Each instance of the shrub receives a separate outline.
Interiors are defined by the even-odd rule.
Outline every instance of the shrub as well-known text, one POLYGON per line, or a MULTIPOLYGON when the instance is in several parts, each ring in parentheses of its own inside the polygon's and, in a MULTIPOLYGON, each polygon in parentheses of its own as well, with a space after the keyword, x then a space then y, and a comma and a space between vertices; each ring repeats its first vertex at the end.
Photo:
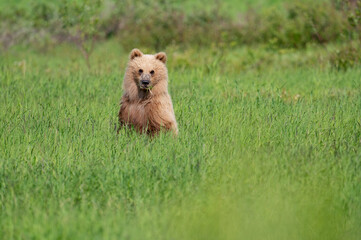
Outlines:
POLYGON ((90 0, 74 1, 68 0, 64 1, 59 10, 60 16, 60 20, 63 28, 67 34, 68 38, 71 42, 75 43, 82 53, 88 68, 90 68, 90 62, 89 58, 94 49, 94 44, 97 36, 101 34, 98 30, 100 25, 99 20, 103 2, 102 0, 90 0))
POLYGON ((270 43, 279 47, 288 48, 302 48, 311 43, 316 43, 321 44, 338 40, 343 32, 347 27, 347 23, 341 11, 338 11, 331 3, 320 3, 308 4, 300 2, 289 4, 283 9, 270 8, 260 13, 250 11, 248 14, 253 14, 254 16, 246 15, 243 32, 244 38, 248 38, 247 43, 251 41, 258 42, 270 43))
POLYGON ((31 34, 31 30, 32 28, 28 13, 25 8, 20 7, 12 8, 8 8, 0 9, 0 43, 2 50, 6 50, 13 45, 28 39, 31 34))
MULTIPOLYGON (((213 3, 211 7, 187 11, 174 3, 169 1, 142 0, 135 2, 128 0, 119 1, 115 0, 78 0, 74 1, 66 0, 52 3, 48 2, 33 4, 31 9, 21 8, 15 8, 8 12, 0 9, 0 42, 7 46, 22 41, 26 43, 33 39, 38 43, 42 41, 38 38, 51 38, 60 41, 67 40, 77 45, 83 55, 88 66, 90 66, 89 59, 96 40, 113 37, 118 37, 121 45, 126 48, 141 47, 156 50, 164 49, 170 45, 228 48, 239 45, 260 44, 267 44, 275 48, 303 48, 310 44, 321 44, 343 40, 352 40, 360 36, 360 5, 342 5, 331 2, 320 2, 316 1, 312 4, 299 1, 286 4, 283 8, 270 8, 258 11, 250 9, 236 18, 231 18, 221 10, 220 1, 213 3), (38 37, 28 37, 34 35, 38 37)), ((331 0, 335 1, 350 1, 348 0, 331 0)))
MULTIPOLYGON (((350 68, 361 66, 361 52, 360 48, 350 44, 350 45, 347 46, 337 51, 333 54, 331 55, 330 60, 331 66, 335 69, 340 71, 345 71, 350 68)), ((361 44, 359 43, 355 45, 359 46, 361 44)))
POLYGON ((159 50, 164 48, 174 42, 182 42, 184 29, 184 19, 185 13, 166 1, 159 2, 157 1, 137 1, 137 3, 131 3, 124 6, 129 10, 121 17, 120 21, 122 24, 119 34, 120 40, 122 45, 128 48, 132 48, 135 46, 147 46, 159 50), (150 12, 149 9, 153 9, 150 12))

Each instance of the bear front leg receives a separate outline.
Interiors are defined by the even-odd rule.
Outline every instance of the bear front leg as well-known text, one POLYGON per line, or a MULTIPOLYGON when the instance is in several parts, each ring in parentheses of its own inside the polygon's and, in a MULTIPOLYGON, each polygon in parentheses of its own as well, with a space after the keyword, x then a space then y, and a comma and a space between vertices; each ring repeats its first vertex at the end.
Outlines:
POLYGON ((123 97, 121 102, 120 105, 121 105, 120 108, 118 115, 119 126, 117 132, 118 135, 122 127, 123 128, 126 124, 126 120, 125 122, 124 116, 128 115, 127 114, 127 109, 128 103, 124 97, 123 97))
POLYGON ((149 114, 149 121, 151 126, 158 131, 162 129, 167 131, 171 131, 176 135, 178 134, 178 130, 176 121, 172 105, 170 99, 171 98, 164 98, 157 101, 156 101, 151 105, 150 105, 148 110, 149 114))

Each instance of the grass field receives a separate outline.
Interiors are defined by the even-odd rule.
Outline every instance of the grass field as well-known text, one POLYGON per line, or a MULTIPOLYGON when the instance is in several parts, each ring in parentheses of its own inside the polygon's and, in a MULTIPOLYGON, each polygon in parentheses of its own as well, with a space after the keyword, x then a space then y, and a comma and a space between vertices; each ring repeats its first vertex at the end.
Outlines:
POLYGON ((0 239, 328 239, 359 239, 361 216, 361 69, 351 69, 346 72, 337 72, 322 64, 296 65, 309 56, 308 51, 322 54, 323 48, 292 52, 280 56, 263 50, 242 48, 225 51, 222 56, 212 55, 211 50, 190 52, 167 48, 171 92, 180 133, 178 138, 163 134, 153 140, 132 132, 121 131, 120 135, 116 135, 117 115, 121 93, 121 84, 128 53, 112 42, 98 47, 92 58, 92 70, 88 70, 77 51, 68 46, 61 46, 47 53, 15 48, 0 60, 0 239), (251 55, 268 55, 268 62, 245 66, 251 55))

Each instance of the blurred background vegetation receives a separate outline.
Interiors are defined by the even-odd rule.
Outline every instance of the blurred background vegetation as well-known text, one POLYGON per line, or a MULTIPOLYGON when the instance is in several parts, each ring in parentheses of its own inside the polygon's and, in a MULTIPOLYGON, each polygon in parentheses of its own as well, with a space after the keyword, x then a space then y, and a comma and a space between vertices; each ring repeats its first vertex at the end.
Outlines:
POLYGON ((0 0, 0 239, 267 239, 360 239, 361 233, 361 70, 360 66, 361 0, 226 0, 222 1, 190 0, 181 1, 127 0, 0 0), (122 80, 129 53, 135 46, 147 54, 162 50, 168 54, 169 86, 181 135, 176 141, 166 134, 152 140, 132 132, 116 135, 122 80))
POLYGON ((0 37, 1 51, 4 52, 12 46, 20 44, 33 47, 41 51, 46 51, 61 43, 67 42, 75 45, 81 52, 89 68, 89 59, 97 42, 114 39, 127 51, 134 47, 156 51, 163 50, 170 46, 175 46, 185 49, 213 48, 217 51, 251 45, 261 44, 271 49, 303 49, 313 45, 319 45, 323 46, 328 43, 335 43, 339 46, 326 59, 337 69, 344 69, 359 64, 361 25, 360 17, 361 1, 355 0, 326 0, 310 1, 271 0, 243 1, 230 0, 224 1, 207 1, 203 0, 193 1, 155 1, 141 0, 137 1, 123 0, 66 0, 62 1, 28 0, 7 1, 0 0, 0 37))

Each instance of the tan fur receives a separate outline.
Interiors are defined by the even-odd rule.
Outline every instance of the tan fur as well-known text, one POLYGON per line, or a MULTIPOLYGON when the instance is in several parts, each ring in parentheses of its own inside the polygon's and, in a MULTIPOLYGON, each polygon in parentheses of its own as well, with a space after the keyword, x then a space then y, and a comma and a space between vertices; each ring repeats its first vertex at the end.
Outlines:
POLYGON ((172 103, 170 95, 168 93, 168 76, 167 69, 165 64, 167 59, 166 54, 162 52, 154 55, 149 55, 143 54, 139 49, 133 49, 130 54, 129 61, 123 81, 123 93, 119 115, 120 127, 124 126, 133 126, 138 132, 153 135, 164 129, 173 131, 174 134, 178 134, 178 131, 172 103), (150 89, 142 89, 142 85, 141 83, 143 79, 150 80, 150 89), (142 73, 138 72, 141 68, 142 73))

